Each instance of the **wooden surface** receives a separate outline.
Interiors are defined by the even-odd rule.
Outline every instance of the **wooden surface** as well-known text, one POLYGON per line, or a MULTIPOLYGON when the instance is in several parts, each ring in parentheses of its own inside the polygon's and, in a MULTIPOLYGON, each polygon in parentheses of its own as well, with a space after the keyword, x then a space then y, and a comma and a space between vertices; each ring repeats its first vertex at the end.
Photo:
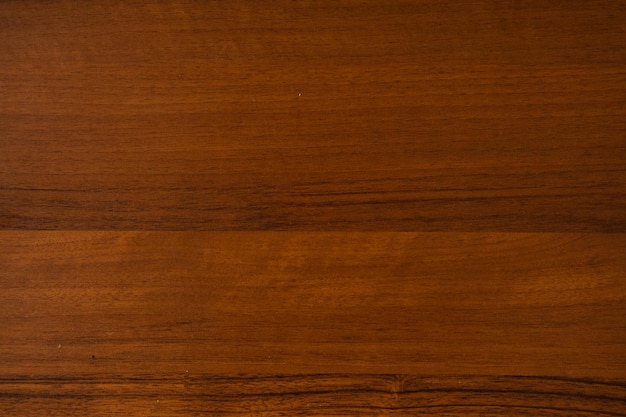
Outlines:
POLYGON ((271 1, 0 1, 0 416, 386 415, 514 416, 626 416, 626 6, 620 1, 271 1))

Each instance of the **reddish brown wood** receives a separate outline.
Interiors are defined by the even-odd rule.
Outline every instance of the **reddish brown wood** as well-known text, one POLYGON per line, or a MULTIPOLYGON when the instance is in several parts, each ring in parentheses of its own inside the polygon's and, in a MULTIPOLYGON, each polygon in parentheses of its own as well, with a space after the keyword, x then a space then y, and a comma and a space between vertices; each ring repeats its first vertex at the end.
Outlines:
POLYGON ((164 398, 162 413, 171 415, 212 410, 244 413, 291 411, 311 415, 342 413, 428 412, 461 415, 508 413, 512 415, 597 414, 619 415, 625 405, 623 372, 626 361, 626 283, 624 279, 626 239, 620 234, 247 232, 14 232, 1 232, 0 315, 0 357, 4 358, 0 389, 5 411, 16 410, 26 415, 39 413, 50 399, 59 413, 91 414, 102 409, 153 414, 157 408, 154 400, 164 398))
POLYGON ((395 1, 391 4, 367 0, 341 2, 279 1, 274 3, 169 1, 109 2, 87 5, 70 2, 5 2, 0 9, 0 117, 2 165, 0 171, 0 227, 15 229, 265 230, 560 231, 626 231, 625 51, 624 6, 616 1, 527 2, 503 6, 490 1, 466 2, 395 1))
POLYGON ((191 415, 226 415, 239 414, 270 416, 294 415, 305 416, 351 415, 377 416, 381 415, 516 416, 623 416, 626 386, 622 383, 561 378, 464 376, 444 377, 413 377, 405 375, 359 375, 343 374, 319 375, 222 377, 184 374, 164 379, 158 376, 117 378, 81 377, 68 380, 31 378, 27 382, 8 379, 0 380, 0 385, 6 394, 3 399, 6 411, 34 415, 33 411, 45 410, 45 414, 50 416, 79 415, 120 415, 124 414, 166 416, 191 415))
POLYGON ((439 1, 417 0, 274 1, 106 0, 98 2, 12 0, 0 2, 0 416, 159 415, 515 415, 519 416, 626 415, 626 33, 626 8, 620 1, 439 1))

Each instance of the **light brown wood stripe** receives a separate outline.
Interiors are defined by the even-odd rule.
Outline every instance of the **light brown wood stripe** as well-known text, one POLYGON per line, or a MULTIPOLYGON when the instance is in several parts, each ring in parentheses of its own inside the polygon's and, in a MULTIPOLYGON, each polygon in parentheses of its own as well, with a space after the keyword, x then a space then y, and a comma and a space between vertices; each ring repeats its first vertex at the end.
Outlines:
POLYGON ((0 255, 1 355, 4 375, 77 375, 99 373, 179 373, 189 369, 202 374, 273 373, 376 373, 525 375, 622 378, 626 357, 626 326, 625 236, 618 234, 347 233, 57 232, 2 232, 0 255))

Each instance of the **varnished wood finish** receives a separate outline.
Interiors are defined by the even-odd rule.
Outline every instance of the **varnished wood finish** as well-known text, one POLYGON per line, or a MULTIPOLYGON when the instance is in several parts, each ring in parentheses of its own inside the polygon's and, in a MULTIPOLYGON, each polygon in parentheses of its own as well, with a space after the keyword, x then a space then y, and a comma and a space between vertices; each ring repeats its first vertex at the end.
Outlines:
POLYGON ((384 415, 517 416, 626 416, 626 7, 620 1, 285 1, 99 1, 0 1, 0 416, 384 415))
POLYGON ((620 1, 527 2, 505 5, 494 2, 369 1, 321 2, 285 1, 273 2, 241 1, 216 2, 103 2, 90 6, 69 2, 4 2, 0 8, 0 115, 2 168, 0 172, 0 226, 13 229, 292 230, 626 231, 625 163, 625 9, 620 1))
POLYGON ((190 374, 184 373, 167 379, 159 376, 75 377, 69 379, 31 378, 26 382, 9 378, 0 380, 0 387, 3 391, 4 411, 31 414, 29 410, 46 410, 45 414, 50 416, 81 415, 120 415, 124 414, 162 416, 197 415, 238 415, 245 414, 265 416, 297 415, 302 416, 354 415, 375 416, 424 415, 469 416, 623 416, 626 393, 626 384, 622 383, 562 378, 462 376, 412 377, 404 375, 333 374, 329 375, 257 376, 222 377, 190 374))
POLYGON ((305 373, 312 368, 318 372, 451 373, 510 374, 587 377, 622 376, 626 364, 625 299, 626 240, 623 235, 403 233, 264 233, 3 232, 0 257, 8 272, 0 271, 0 304, 7 308, 2 318, 3 356, 13 359, 3 366, 6 374, 21 374, 32 368, 49 373, 91 373, 95 369, 109 372, 194 371, 202 373, 240 371, 305 373))
POLYGON ((60 413, 93 411, 107 405, 116 410, 155 408, 154 399, 163 398, 165 416, 186 411, 275 412, 291 410, 313 415, 347 411, 366 415, 393 411, 465 414, 472 412, 547 415, 553 412, 615 415, 626 406, 624 371, 626 364, 626 280, 626 238, 620 234, 247 232, 2 232, 0 245, 2 321, 0 355, 5 359, 0 385, 7 405, 22 412, 51 400, 60 413), (403 389, 405 379, 418 387, 403 389))

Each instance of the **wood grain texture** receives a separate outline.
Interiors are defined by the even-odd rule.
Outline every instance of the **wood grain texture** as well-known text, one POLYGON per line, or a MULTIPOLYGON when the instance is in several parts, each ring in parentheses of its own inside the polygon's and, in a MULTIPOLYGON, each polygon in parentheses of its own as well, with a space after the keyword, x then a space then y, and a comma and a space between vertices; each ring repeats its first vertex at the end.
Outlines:
POLYGON ((626 383, 561 378, 464 376, 446 377, 413 377, 405 375, 347 375, 343 374, 319 375, 217 377, 184 373, 170 378, 156 376, 104 378, 100 376, 65 379, 43 378, 30 378, 27 383, 13 379, 0 379, 4 410, 13 413, 25 413, 34 416, 33 410, 46 410, 46 415, 54 416, 79 415, 139 415, 164 416, 195 415, 324 416, 355 415, 373 416, 426 415, 467 416, 624 416, 626 383))
POLYGON ((626 416, 626 5, 619 1, 440 1, 414 0, 276 1, 107 0, 91 3, 68 0, 8 0, 0 2, 0 416, 382 415, 517 416, 626 416))
POLYGON ((50 400, 59 414, 95 412, 100 407, 153 414, 158 407, 154 400, 163 397, 163 415, 210 412, 300 412, 305 415, 413 412, 456 415, 509 413, 513 415, 594 414, 621 415, 626 405, 626 333, 625 235, 615 234, 239 232, 4 232, 0 245, 1 322, 0 357, 4 358, 0 387, 6 410, 38 410, 50 400))
POLYGON ((626 9, 620 1, 528 1, 505 4, 497 2, 366 1, 324 2, 284 0, 275 2, 107 1, 88 6, 71 1, 5 1, 0 8, 0 156, 0 227, 15 229, 251 230, 572 231, 626 231, 626 154, 625 33, 626 9))

